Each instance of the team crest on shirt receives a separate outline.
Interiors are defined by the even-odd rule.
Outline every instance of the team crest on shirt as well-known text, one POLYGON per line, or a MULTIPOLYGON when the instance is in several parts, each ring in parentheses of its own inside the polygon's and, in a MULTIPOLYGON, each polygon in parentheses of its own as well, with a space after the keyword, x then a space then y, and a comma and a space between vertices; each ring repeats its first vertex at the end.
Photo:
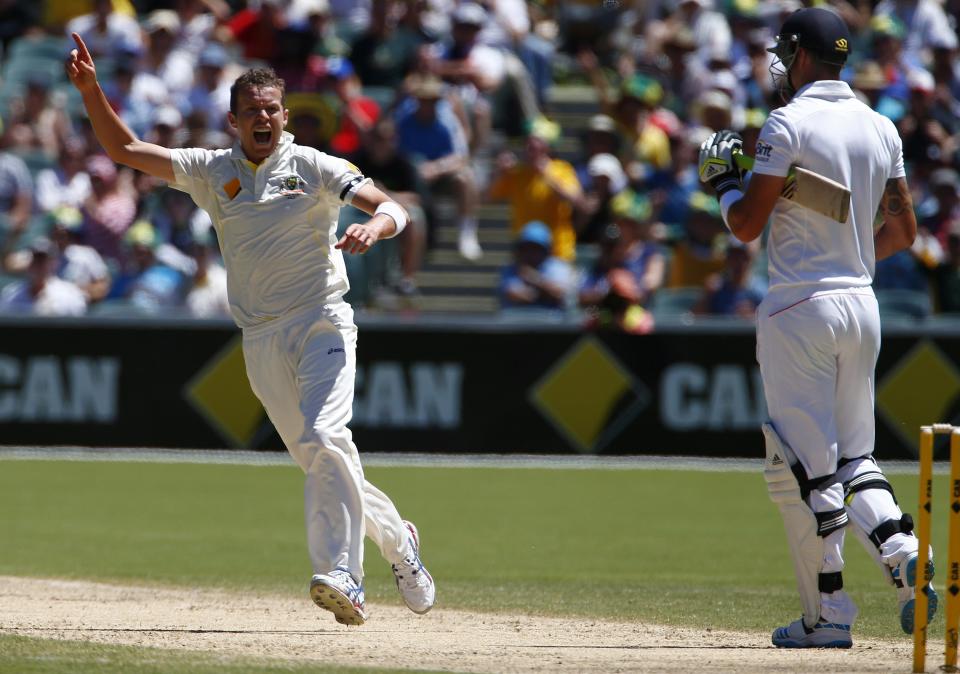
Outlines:
POLYGON ((289 175, 281 178, 280 183, 280 194, 286 196, 292 196, 304 194, 304 190, 305 182, 297 175, 289 175))

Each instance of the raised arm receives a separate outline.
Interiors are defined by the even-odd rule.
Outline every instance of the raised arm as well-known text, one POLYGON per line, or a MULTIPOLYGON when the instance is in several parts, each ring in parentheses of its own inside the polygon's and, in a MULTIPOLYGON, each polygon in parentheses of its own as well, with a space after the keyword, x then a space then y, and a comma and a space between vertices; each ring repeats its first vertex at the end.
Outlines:
POLYGON ((916 236, 917 228, 911 195, 905 178, 901 177, 888 180, 880 203, 880 212, 884 222, 874 236, 876 261, 879 261, 911 246, 916 236))
POLYGON ((66 64, 67 75, 80 94, 97 138, 110 158, 114 161, 169 182, 175 181, 170 149, 142 141, 128 128, 110 106, 97 80, 95 65, 86 45, 78 34, 72 33, 77 48, 71 51, 66 64))

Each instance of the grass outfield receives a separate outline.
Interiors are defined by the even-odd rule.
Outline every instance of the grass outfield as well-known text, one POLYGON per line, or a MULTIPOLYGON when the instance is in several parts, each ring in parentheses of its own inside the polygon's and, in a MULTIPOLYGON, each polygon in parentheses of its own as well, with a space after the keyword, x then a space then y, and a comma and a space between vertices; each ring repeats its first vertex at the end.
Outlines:
MULTIPOLYGON (((633 619, 698 627, 767 631, 801 614, 779 516, 767 497, 762 477, 757 473, 656 470, 546 470, 527 468, 368 468, 367 477, 393 497, 403 515, 417 523, 424 540, 424 558, 438 582, 438 605, 471 609, 633 619)), ((265 591, 306 595, 309 574, 302 523, 302 475, 296 467, 265 466, 30 461, 0 460, 0 574, 214 587, 250 587, 265 591)), ((846 587, 861 608, 856 632, 862 636, 900 638, 894 594, 851 534, 848 538, 846 587)), ((367 547, 367 601, 399 604, 391 574, 375 548, 367 547)), ((942 595, 947 477, 937 475, 935 543, 938 547, 939 587, 942 595)), ((902 504, 916 504, 916 477, 891 476, 902 504)), ((943 634, 942 611, 931 627, 931 634, 943 634)))
MULTIPOLYGON (((0 672, 15 672, 19 674, 103 674, 107 672, 120 672, 127 674, 189 673, 194 674, 315 674, 320 671, 316 665, 301 665, 264 659, 260 663, 215 656, 208 653, 174 652, 164 649, 128 647, 84 642, 34 639, 0 634, 0 672)), ((388 674, 399 670, 364 668, 346 668, 323 666, 322 674, 388 674)), ((416 674, 427 670, 404 670, 405 674, 416 674)))

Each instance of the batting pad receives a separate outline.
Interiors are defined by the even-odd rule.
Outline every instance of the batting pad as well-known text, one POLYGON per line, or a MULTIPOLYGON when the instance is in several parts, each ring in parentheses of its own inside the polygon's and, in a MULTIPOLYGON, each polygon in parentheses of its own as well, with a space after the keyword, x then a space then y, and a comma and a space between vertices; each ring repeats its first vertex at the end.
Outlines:
POLYGON ((793 452, 784 444, 771 424, 765 422, 762 426, 766 447, 764 474, 771 500, 777 505, 784 522, 789 547, 794 566, 806 626, 811 628, 819 621, 821 612, 821 597, 819 587, 819 576, 823 563, 823 540, 818 534, 818 524, 814 513, 801 497, 800 485, 790 467, 791 461, 795 459, 793 452))

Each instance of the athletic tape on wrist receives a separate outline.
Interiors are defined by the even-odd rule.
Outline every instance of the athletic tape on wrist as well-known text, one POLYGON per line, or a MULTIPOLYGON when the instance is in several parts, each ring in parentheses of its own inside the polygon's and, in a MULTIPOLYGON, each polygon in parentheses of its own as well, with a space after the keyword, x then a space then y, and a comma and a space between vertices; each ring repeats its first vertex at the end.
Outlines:
POLYGON ((401 233, 407 224, 407 218, 404 210, 398 203, 388 201, 380 204, 375 211, 375 215, 382 214, 389 216, 394 220, 396 226, 394 234, 387 238, 392 238, 401 233))
POLYGON ((730 228, 727 220, 728 212, 733 203, 740 200, 743 196, 743 193, 737 189, 730 189, 722 194, 719 199, 719 203, 722 217, 724 223, 729 230, 730 228))

